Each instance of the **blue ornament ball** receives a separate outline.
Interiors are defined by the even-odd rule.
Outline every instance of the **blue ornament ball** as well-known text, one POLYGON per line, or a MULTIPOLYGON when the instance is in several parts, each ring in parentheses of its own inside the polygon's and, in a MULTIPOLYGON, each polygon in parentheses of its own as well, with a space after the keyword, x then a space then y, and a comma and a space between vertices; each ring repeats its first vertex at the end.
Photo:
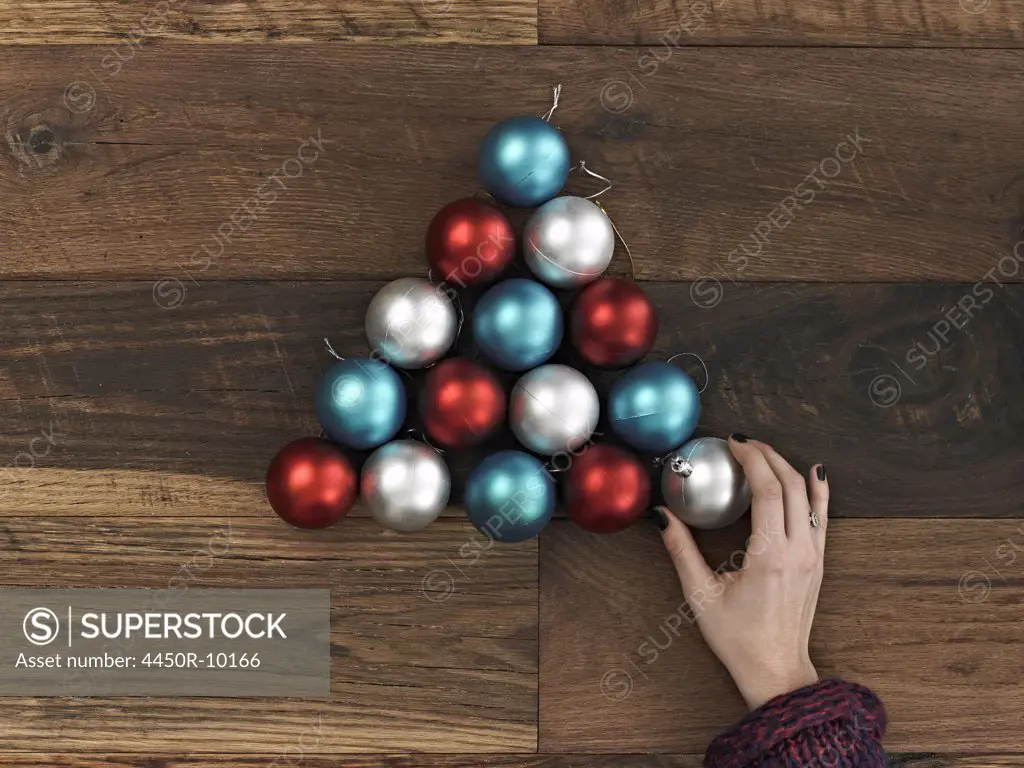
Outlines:
POLYGON ((690 377, 677 367, 665 362, 650 362, 635 367, 624 374, 615 382, 609 394, 608 407, 611 428, 622 440, 635 449, 654 454, 662 454, 677 448, 689 438, 696 428, 700 415, 700 400, 698 388, 690 377))
POLYGON ((555 126, 537 116, 517 116, 502 121, 493 127, 481 143, 478 154, 478 173, 485 188, 499 201, 516 207, 535 207, 555 197, 566 183, 570 169, 570 151, 563 135, 555 126))
POLYGON ((357 449, 369 449, 389 441, 399 430, 406 416, 407 403, 405 389, 399 376, 387 365, 369 358, 348 358, 338 362, 326 373, 316 392, 316 411, 319 422, 329 437, 340 444, 357 449))
POLYGON ((465 505, 468 518, 483 533, 493 540, 509 543, 521 542, 537 536, 550 520, 555 510, 556 498, 555 484, 539 460, 521 451, 507 450, 490 455, 476 467, 467 480, 465 495, 465 505))
POLYGON ((474 340, 484 355, 496 365, 508 371, 524 371, 541 365, 556 352, 562 340, 564 327, 561 307, 552 292, 538 282, 520 278, 514 278, 496 284, 481 297, 474 309, 472 319, 474 340))

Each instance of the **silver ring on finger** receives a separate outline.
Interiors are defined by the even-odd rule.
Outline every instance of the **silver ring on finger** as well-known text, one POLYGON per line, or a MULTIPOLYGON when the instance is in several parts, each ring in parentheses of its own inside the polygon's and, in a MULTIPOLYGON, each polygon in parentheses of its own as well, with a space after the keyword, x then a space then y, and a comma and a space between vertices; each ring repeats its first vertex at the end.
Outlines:
POLYGON ((821 524, 821 521, 816 511, 812 511, 809 518, 811 527, 814 528, 819 528, 821 524))

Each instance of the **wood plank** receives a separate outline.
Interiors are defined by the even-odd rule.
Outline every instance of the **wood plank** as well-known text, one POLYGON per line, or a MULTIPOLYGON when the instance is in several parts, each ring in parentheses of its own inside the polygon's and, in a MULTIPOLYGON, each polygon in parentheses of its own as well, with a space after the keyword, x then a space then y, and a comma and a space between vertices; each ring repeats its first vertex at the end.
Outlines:
MULTIPOLYGON (((523 755, 519 756, 493 755, 451 756, 382 754, 369 756, 323 757, 312 755, 303 758, 302 765, 311 768, 611 768, 701 768, 703 755, 523 755)), ((225 768, 262 768, 276 759, 282 760, 282 755, 205 755, 201 756, 112 754, 108 755, 0 754, 0 766, 18 766, 22 768, 133 768, 144 761, 146 765, 161 768, 199 768, 207 766, 221 766, 225 768)), ((1018 768, 1022 755, 951 756, 930 754, 926 755, 890 755, 892 768, 1018 768)))
POLYGON ((134 0, 22 0, 0 4, 0 42, 7 44, 109 44, 102 54, 110 56, 104 66, 109 73, 118 70, 117 62, 133 62, 142 45, 157 39, 197 43, 284 43, 318 41, 426 43, 471 43, 536 44, 537 36, 537 10, 535 0, 391 0, 383 3, 372 0, 344 0, 340 2, 293 0, 262 0, 224 3, 207 0, 168 0, 163 5, 134 0))
MULTIPOLYGON (((998 753, 1020 749, 1017 716, 1024 706, 1024 661, 1018 651, 1024 608, 1019 598, 1024 576, 1015 546, 1024 552, 1024 526, 1019 521, 837 520, 830 531, 824 581, 812 642, 812 656, 821 675, 846 677, 873 687, 885 702, 890 721, 885 747, 896 752, 998 753)), ((592 752, 615 751, 690 752, 702 749, 715 734, 742 714, 743 706, 726 673, 703 643, 697 629, 679 616, 682 593, 653 523, 610 537, 587 534, 565 521, 555 521, 541 537, 541 620, 540 751, 592 752)), ((749 521, 729 530, 698 537, 711 564, 726 563, 749 533, 749 521)))
MULTIPOLYGON (((1024 277, 1011 252, 1024 233, 1019 203, 1024 155, 1016 97, 1024 66, 1024 51, 688 49, 650 67, 651 50, 585 47, 424 47, 411 54, 375 46, 294 45, 206 46, 198 58, 194 46, 165 44, 146 49, 114 78, 97 70, 105 49, 91 46, 0 48, 0 97, 7 106, 0 127, 7 140, 0 167, 0 276, 8 278, 168 279, 187 286, 216 279, 388 278, 425 272, 421 246, 427 224, 442 202, 476 192, 475 148, 495 121, 516 113, 543 114, 550 103, 549 85, 564 83, 557 119, 576 157, 617 183, 602 199, 630 248, 642 279, 861 281, 981 280, 1005 257, 1004 280, 1024 277), (304 143, 319 136, 324 151, 304 143)), ((594 180, 575 173, 570 192, 596 192, 594 180)))
MULTIPOLYGON (((304 756, 300 764, 305 768, 701 768, 703 755, 410 755, 380 754, 378 755, 334 757, 304 756)), ((136 767, 144 757, 145 765, 157 768, 205 768, 212 766, 226 768, 264 768, 276 758, 284 765, 279 755, 144 755, 109 754, 105 755, 5 755, 0 752, 0 766, 16 765, 22 768, 115 768, 136 767)))
MULTIPOLYGON (((537 755, 408 755, 380 754, 364 756, 325 757, 314 755, 304 755, 301 764, 307 768, 701 768, 703 755, 537 755)), ((230 755, 222 754, 184 755, 162 754, 50 754, 0 753, 0 766, 17 766, 21 768, 134 768, 141 764, 158 768, 206 768, 210 766, 225 768, 264 768, 275 760, 284 763, 283 755, 230 755)), ((1021 763, 1022 755, 979 755, 975 756, 922 754, 901 755, 890 755, 892 768, 1017 768, 1021 763)))
MULTIPOLYGON (((300 764, 305 768, 701 768, 701 756, 663 756, 649 755, 607 756, 587 755, 583 756, 521 755, 408 755, 380 754, 364 756, 324 757, 314 755, 304 756, 300 764)), ((285 764, 280 755, 142 755, 119 754, 97 755, 5 755, 0 752, 0 766, 14 765, 23 768, 136 768, 144 759, 146 767, 161 768, 264 768, 276 759, 285 764)))
POLYGON ((90 698, 77 700, 13 698, 0 700, 0 750, 98 752, 116 745, 134 752, 193 752, 282 753, 306 733, 301 749, 310 754, 365 752, 529 752, 536 747, 537 559, 535 543, 488 549, 471 565, 458 548, 479 535, 467 522, 443 521, 420 533, 401 536, 382 530, 370 520, 352 521, 316 534, 291 529, 272 518, 236 522, 212 517, 189 520, 100 520, 50 517, 4 519, 1 563, 5 587, 167 587, 169 583, 197 588, 319 587, 332 589, 332 698, 328 701, 289 699, 90 698))
POLYGON ((957 4, 936 0, 875 2, 871 0, 833 0, 811 4, 793 4, 778 0, 722 0, 715 2, 676 3, 671 0, 649 0, 626 4, 610 0, 540 0, 540 41, 545 44, 664 45, 667 51, 679 46, 694 45, 869 46, 913 47, 918 46, 993 47, 1024 47, 1024 4, 1019 0, 961 0, 957 4))
MULTIPOLYGON (((266 516, 262 482, 268 461, 285 441, 318 432, 312 405, 314 388, 333 360, 323 347, 326 336, 341 355, 367 354, 361 319, 379 283, 204 283, 189 292, 180 307, 169 312, 154 305, 150 283, 8 282, 0 285, 0 404, 6 425, 0 437, 0 515, 200 516, 215 508, 220 516, 266 516)), ((1005 517, 1024 515, 1024 447, 1016 438, 1024 429, 1024 361, 1010 353, 1024 333, 1024 286, 993 287, 988 303, 974 308, 968 321, 954 309, 973 286, 929 284, 816 285, 725 284, 713 309, 693 304, 690 284, 644 284, 660 315, 662 330, 652 357, 664 360, 681 351, 699 355, 709 368, 710 386, 703 396, 702 433, 723 435, 738 430, 772 442, 797 465, 825 462, 836 494, 835 516, 1005 517), (938 324, 950 311, 962 328, 942 333, 938 324), (932 352, 918 371, 911 351, 932 352)), ((481 452, 447 453, 459 488, 481 452)), ((615 375, 581 366, 605 393, 615 375)), ((484 450, 516 445, 507 430, 484 450)), ((680 360, 700 381, 704 375, 695 360, 680 360)), ((468 332, 458 347, 474 355, 468 332)), ((579 365, 569 349, 557 359, 579 365)), ((511 388, 514 374, 502 379, 511 388)))

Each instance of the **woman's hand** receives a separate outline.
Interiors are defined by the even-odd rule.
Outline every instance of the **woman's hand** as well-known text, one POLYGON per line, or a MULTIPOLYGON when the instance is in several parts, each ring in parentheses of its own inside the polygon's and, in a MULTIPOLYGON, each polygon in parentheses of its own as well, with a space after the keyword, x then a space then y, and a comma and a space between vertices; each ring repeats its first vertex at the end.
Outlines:
POLYGON ((736 433, 729 440, 730 449, 745 471, 752 490, 752 533, 741 570, 717 574, 710 569, 687 527, 663 507, 657 509, 664 541, 678 572, 686 600, 693 611, 706 642, 728 670, 751 710, 775 697, 819 680, 809 656, 808 643, 822 577, 829 491, 822 464, 812 468, 807 481, 769 446, 736 433))

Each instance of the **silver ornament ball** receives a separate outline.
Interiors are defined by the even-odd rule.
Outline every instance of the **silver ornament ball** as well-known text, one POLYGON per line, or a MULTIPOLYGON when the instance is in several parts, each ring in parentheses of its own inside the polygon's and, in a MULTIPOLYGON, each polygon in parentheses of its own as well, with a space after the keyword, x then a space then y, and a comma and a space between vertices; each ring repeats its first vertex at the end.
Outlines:
POLYGON ((661 490, 666 503, 675 515, 689 526, 702 529, 714 529, 726 527, 737 521, 751 506, 752 496, 750 487, 742 468, 731 454, 727 441, 712 437, 691 439, 666 458, 661 475, 661 490))
POLYGON ((549 201, 536 210, 529 220, 524 231, 524 258, 531 271, 542 281, 555 288, 571 288, 583 285, 597 279, 609 266, 614 252, 615 236, 611 221, 599 206, 587 199, 573 196, 562 196, 549 201))
POLYGON ((378 357, 398 367, 412 369, 423 368, 435 362, 445 354, 454 342, 457 330, 456 312, 449 298, 435 286, 426 280, 418 278, 401 278, 386 284, 374 297, 366 313, 365 328, 368 341, 378 357))
POLYGON ((380 447, 369 457, 362 470, 360 486, 361 494, 374 519, 384 527, 394 531, 408 532, 421 530, 434 521, 448 505, 451 485, 449 470, 438 452, 429 446, 410 440, 398 440, 380 447))
POLYGON ((562 452, 571 452, 583 445, 592 435, 597 425, 600 411, 599 398, 591 382, 579 371, 565 365, 549 364, 534 369, 519 379, 510 395, 509 420, 512 431, 520 442, 530 450, 543 455, 552 455, 562 452))

